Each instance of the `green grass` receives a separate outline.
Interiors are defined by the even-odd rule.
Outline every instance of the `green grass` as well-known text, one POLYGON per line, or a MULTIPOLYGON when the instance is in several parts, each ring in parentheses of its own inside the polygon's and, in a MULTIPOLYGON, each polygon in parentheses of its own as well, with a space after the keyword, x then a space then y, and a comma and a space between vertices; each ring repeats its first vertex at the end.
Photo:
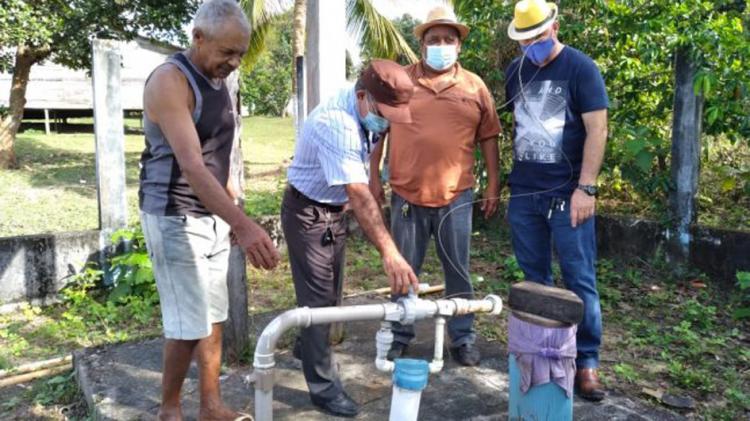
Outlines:
MULTIPOLYGON (((94 136, 91 132, 57 133, 46 135, 43 131, 29 130, 18 135, 16 146, 20 169, 0 172, 0 216, 0 236, 26 235, 53 232, 96 229, 98 225, 94 136)), ((280 199, 277 194, 279 184, 284 182, 285 169, 293 152, 294 134, 291 119, 252 117, 243 119, 242 135, 246 174, 246 195, 248 199, 248 212, 253 215, 277 213, 280 199)), ((125 135, 126 180, 129 222, 136 223, 138 216, 137 194, 138 182, 138 161, 144 145, 143 135, 125 135)), ((139 128, 138 120, 127 119, 127 127, 139 128)), ((86 119, 72 122, 87 124, 86 119)))

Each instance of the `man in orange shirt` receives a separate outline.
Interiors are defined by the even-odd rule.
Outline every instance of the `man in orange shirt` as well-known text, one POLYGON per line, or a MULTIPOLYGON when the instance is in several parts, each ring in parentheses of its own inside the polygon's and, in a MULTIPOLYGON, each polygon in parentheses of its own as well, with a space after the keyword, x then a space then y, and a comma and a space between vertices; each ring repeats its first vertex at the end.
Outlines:
MULTIPOLYGON (((458 23, 453 12, 442 6, 430 11, 426 23, 415 27, 415 35, 420 39, 422 60, 406 68, 416 88, 409 106, 412 117, 411 124, 392 124, 389 135, 389 166, 392 191, 391 214, 391 231, 398 248, 418 275, 431 237, 435 237, 437 252, 444 270, 447 296, 470 298, 473 294, 469 273, 469 251, 472 220, 474 150, 479 146, 486 162, 488 185, 481 205, 486 218, 496 213, 498 198, 498 148, 497 139, 501 129, 492 97, 483 81, 476 75, 462 68, 456 61, 461 45, 469 30, 465 25, 458 23)), ((460 364, 470 366, 479 364, 480 356, 474 344, 473 315, 451 318, 448 324, 452 356, 460 364)), ((414 335, 412 326, 394 325, 394 341, 388 356, 392 359, 401 357, 414 335)), ((384 142, 380 142, 371 159, 370 187, 377 199, 385 201, 379 167, 384 142)))

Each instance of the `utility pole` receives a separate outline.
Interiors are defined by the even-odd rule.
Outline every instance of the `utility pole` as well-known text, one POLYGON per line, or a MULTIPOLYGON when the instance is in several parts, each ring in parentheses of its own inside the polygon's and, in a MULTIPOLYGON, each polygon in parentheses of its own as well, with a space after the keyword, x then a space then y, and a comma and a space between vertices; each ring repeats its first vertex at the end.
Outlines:
POLYGON ((675 91, 673 111, 673 127, 671 157, 671 177, 673 184, 673 189, 670 194, 670 209, 672 225, 669 232, 670 255, 683 267, 689 261, 692 236, 690 228, 697 220, 696 203, 700 165, 700 143, 702 124, 703 96, 694 91, 694 80, 697 73, 697 66, 690 54, 692 48, 682 47, 677 49, 675 56, 675 91))

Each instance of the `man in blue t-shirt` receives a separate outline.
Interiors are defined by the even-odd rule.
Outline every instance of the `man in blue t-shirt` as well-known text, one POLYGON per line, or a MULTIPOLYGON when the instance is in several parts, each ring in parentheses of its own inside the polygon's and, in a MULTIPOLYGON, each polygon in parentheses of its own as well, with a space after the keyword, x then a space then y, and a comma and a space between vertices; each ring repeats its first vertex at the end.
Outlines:
POLYGON ((540 0, 522 0, 516 4, 514 18, 508 29, 509 38, 519 42, 523 55, 512 62, 506 71, 506 97, 514 118, 513 150, 514 161, 509 180, 511 195, 508 212, 515 256, 527 279, 549 285, 553 283, 551 265, 553 245, 559 259, 563 280, 567 288, 576 293, 584 302, 584 318, 577 330, 576 389, 581 397, 592 400, 600 400, 606 395, 597 374, 602 330, 600 303, 596 285, 595 259, 596 255, 595 222, 596 181, 603 158, 606 143, 608 98, 602 76, 590 57, 558 40, 557 5, 540 0))

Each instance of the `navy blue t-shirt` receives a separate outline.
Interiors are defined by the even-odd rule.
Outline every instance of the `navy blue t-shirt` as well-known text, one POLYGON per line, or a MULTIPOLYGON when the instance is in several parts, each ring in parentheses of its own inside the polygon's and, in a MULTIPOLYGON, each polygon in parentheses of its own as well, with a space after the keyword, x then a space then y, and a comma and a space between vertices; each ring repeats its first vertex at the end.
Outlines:
POLYGON ((521 78, 525 90, 520 94, 518 69, 520 57, 515 59, 506 70, 506 98, 510 102, 508 106, 514 115, 513 151, 514 163, 509 179, 512 194, 536 192, 553 197, 569 197, 577 186, 581 168, 586 131, 581 114, 608 108, 608 99, 603 79, 599 70, 593 60, 583 53, 566 45, 555 59, 541 69, 526 58, 521 67, 521 78))

